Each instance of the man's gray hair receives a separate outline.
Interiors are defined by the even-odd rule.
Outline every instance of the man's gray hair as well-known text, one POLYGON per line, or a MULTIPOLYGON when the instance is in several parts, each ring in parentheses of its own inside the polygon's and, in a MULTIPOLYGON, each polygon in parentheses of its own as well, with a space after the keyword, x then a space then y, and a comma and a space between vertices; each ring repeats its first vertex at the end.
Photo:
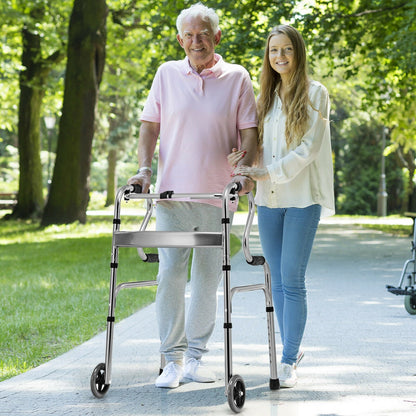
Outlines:
POLYGON ((199 2, 186 9, 182 10, 177 19, 176 24, 179 35, 182 36, 182 25, 185 18, 192 17, 199 17, 203 20, 209 22, 214 34, 215 34, 220 30, 219 25, 219 17, 213 9, 206 6, 199 2))

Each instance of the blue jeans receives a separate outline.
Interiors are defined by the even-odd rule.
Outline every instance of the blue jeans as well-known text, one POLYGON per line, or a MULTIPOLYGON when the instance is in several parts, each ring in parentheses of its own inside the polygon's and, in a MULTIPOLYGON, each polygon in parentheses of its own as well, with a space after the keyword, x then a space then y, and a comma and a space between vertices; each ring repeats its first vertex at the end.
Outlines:
POLYGON ((305 274, 320 217, 321 205, 312 205, 305 208, 268 208, 264 206, 258 206, 258 217, 259 231, 263 252, 266 260, 270 267, 271 275, 273 300, 280 330, 283 348, 282 363, 292 364, 296 362, 305 327, 307 315, 307 308, 305 274))

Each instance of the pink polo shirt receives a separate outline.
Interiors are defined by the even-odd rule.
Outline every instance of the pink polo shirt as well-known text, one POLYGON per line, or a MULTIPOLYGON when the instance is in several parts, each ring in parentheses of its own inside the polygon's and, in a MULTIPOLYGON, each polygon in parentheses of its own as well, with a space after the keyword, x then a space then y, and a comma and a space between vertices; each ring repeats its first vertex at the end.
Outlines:
MULTIPOLYGON (((161 65, 156 74, 141 116, 141 121, 146 121, 160 123, 159 157, 156 192, 172 190, 176 193, 222 193, 224 188, 231 180, 231 169, 227 161, 227 156, 239 143, 239 130, 257 126, 255 98, 249 74, 242 66, 224 62, 221 56, 216 55, 217 63, 211 68, 204 70, 199 74, 192 69, 187 57, 181 61, 170 61, 161 65)), ((221 201, 200 200, 221 207, 221 201)))

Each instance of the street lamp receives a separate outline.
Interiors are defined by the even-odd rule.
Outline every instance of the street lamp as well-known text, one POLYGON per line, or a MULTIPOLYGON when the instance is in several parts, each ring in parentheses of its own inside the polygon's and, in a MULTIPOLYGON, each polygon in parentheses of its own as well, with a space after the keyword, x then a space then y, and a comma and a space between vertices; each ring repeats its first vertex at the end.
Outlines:
POLYGON ((55 121, 56 121, 54 116, 45 116, 44 119, 45 123, 48 133, 48 171, 47 169, 48 174, 48 178, 47 182, 48 184, 48 188, 49 188, 51 181, 51 152, 52 140, 53 130, 55 126, 55 121))
POLYGON ((379 191, 377 201, 377 216, 383 217, 387 215, 387 199, 388 195, 386 191, 386 186, 385 163, 385 159, 384 152, 386 144, 386 129, 383 125, 382 130, 382 143, 381 166, 381 173, 380 178, 379 191))

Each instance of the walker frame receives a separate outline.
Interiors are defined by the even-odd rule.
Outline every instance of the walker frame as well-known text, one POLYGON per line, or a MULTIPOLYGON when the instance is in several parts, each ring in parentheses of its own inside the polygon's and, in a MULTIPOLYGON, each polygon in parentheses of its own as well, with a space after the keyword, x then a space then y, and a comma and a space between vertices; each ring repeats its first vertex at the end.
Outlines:
POLYGON ((225 188, 222 194, 176 194, 172 191, 165 192, 160 194, 151 193, 143 194, 139 185, 129 185, 119 188, 116 195, 114 209, 110 286, 106 338, 105 362, 97 365, 94 369, 90 379, 90 385, 93 395, 98 398, 102 398, 107 392, 111 384, 113 340, 114 334, 116 297, 121 289, 158 285, 155 280, 117 283, 118 252, 120 247, 136 247, 140 258, 146 262, 158 262, 158 254, 146 254, 142 248, 161 247, 222 247, 223 260, 224 308, 224 344, 225 366, 225 392, 230 408, 237 413, 242 411, 245 402, 246 394, 245 384, 241 376, 232 372, 232 299, 235 293, 259 290, 264 291, 266 307, 270 369, 270 390, 276 390, 280 388, 277 370, 274 319, 274 311, 271 292, 270 269, 263 256, 252 256, 249 247, 249 238, 255 211, 254 201, 252 193, 248 193, 249 210, 242 240, 242 247, 247 263, 254 266, 263 266, 265 279, 263 283, 232 287, 230 283, 231 266, 230 261, 230 234, 231 224, 229 212, 229 201, 238 199, 238 191, 242 188, 239 183, 231 182, 225 188), (222 199, 222 232, 177 232, 145 231, 152 216, 154 201, 159 200, 171 201, 184 198, 191 199, 222 199), (122 200, 127 201, 131 199, 141 199, 146 200, 146 212, 138 231, 122 231, 120 214, 122 200))

